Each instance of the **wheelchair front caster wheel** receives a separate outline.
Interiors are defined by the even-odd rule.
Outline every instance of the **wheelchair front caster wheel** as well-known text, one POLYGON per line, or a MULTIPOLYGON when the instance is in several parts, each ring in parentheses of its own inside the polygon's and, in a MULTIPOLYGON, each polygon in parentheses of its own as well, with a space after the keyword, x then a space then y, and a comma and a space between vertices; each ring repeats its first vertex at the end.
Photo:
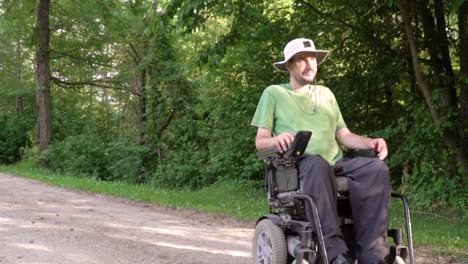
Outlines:
POLYGON ((297 263, 295 259, 291 264, 309 264, 309 262, 305 260, 302 261, 302 263, 297 263))
POLYGON ((263 219, 257 224, 254 235, 253 251, 254 263, 257 264, 286 264, 287 260, 287 247, 285 235, 283 231, 280 227, 276 225, 269 219, 263 219))
POLYGON ((405 264, 405 262, 400 256, 396 256, 394 262, 391 264, 405 264))

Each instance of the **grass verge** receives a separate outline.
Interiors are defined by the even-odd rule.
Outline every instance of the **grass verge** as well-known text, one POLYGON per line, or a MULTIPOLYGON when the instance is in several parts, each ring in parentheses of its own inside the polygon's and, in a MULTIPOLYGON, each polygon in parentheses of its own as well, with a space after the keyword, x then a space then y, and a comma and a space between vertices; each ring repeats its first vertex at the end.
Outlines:
MULTIPOLYGON (((131 200, 145 202, 167 207, 186 208, 195 209, 206 212, 218 213, 231 216, 244 221, 252 222, 252 228, 256 219, 268 211, 265 192, 258 183, 243 181, 222 181, 197 191, 183 190, 165 190, 143 185, 137 185, 120 182, 108 182, 87 178, 82 178, 60 175, 45 169, 36 168, 31 164, 23 162, 13 166, 0 166, 0 171, 7 172, 24 177, 39 180, 48 184, 90 192, 126 198, 131 200)), ((439 216, 438 214, 413 211, 411 215, 412 219, 413 238, 416 249, 420 246, 429 247, 437 254, 455 256, 457 260, 468 261, 468 225, 455 217, 439 216)), ((393 200, 391 215, 391 227, 405 227, 404 216, 399 200, 393 200)))

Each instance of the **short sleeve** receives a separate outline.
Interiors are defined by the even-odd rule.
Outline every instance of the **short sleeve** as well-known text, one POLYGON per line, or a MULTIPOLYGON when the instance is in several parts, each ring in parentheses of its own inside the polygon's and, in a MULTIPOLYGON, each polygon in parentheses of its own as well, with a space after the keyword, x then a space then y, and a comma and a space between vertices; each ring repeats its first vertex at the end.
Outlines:
POLYGON ((335 98, 336 113, 337 117, 336 118, 336 131, 337 131, 341 129, 346 127, 346 124, 341 113, 340 107, 338 105, 338 101, 337 103, 335 98))
POLYGON ((274 123, 275 110, 276 104, 274 97, 266 88, 261 97, 257 106, 256 111, 251 121, 251 125, 257 127, 266 128, 273 131, 274 123))
POLYGON ((337 125, 337 131, 341 129, 341 128, 345 128, 347 127, 340 110, 338 106, 338 110, 337 125))
POLYGON ((342 128, 346 128, 347 126, 345 122, 340 109, 337 101, 334 95, 332 96, 333 100, 333 106, 336 117, 336 131, 340 130, 342 128))

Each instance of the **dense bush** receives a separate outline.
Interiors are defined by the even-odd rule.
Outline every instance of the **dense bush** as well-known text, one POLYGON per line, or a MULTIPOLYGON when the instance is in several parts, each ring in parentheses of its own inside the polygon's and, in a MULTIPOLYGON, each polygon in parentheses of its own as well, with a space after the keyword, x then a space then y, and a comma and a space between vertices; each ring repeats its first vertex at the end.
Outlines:
POLYGON ((0 164, 11 164, 16 162, 21 159, 21 153, 24 148, 28 146, 30 142, 29 137, 30 132, 34 126, 34 122, 33 118, 24 114, 0 114, 0 164))
POLYGON ((51 146, 45 154, 45 157, 48 161, 51 169, 59 171, 63 173, 77 176, 92 177, 104 180, 111 180, 133 182, 138 182, 138 172, 141 161, 141 157, 145 150, 144 148, 124 142, 114 141, 107 141, 95 135, 80 135, 78 136, 71 136, 66 138, 62 141, 56 142, 51 146))
POLYGON ((420 208, 438 208, 450 206, 462 209, 468 207, 468 197, 462 183, 462 175, 455 166, 449 166, 452 153, 446 148, 441 140, 441 127, 434 125, 424 107, 413 102, 411 109, 411 118, 407 119, 399 118, 396 126, 387 130, 385 134, 390 140, 389 148, 390 152, 388 163, 391 169, 394 186, 400 189, 404 194, 408 196, 412 204, 420 208))
POLYGON ((203 149, 193 143, 184 142, 177 151, 172 151, 168 153, 164 162, 160 162, 151 176, 151 184, 158 187, 179 188, 199 188, 207 184, 214 182, 203 173, 206 156, 203 149))
POLYGON ((195 189, 204 187, 220 180, 230 179, 255 180, 262 179, 262 163, 255 155, 255 148, 253 143, 253 136, 246 127, 245 129, 235 129, 225 130, 222 134, 225 138, 218 138, 213 135, 205 142, 189 141, 181 142, 178 146, 173 148, 165 154, 164 160, 160 161, 151 176, 151 180, 152 184, 159 187, 180 188, 190 188, 195 189))

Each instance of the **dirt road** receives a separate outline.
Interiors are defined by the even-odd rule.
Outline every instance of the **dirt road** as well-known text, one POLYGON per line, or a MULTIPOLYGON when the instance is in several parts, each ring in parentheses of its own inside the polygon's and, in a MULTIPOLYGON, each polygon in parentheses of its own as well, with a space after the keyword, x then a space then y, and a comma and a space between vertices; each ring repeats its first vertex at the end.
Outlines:
MULTIPOLYGON (((238 264, 251 263, 251 244, 254 223, 246 224, 227 218, 222 218, 194 211, 159 207, 116 198, 49 186, 36 181, 0 173, 0 264, 152 264, 238 264)), ((456 261, 451 256, 443 256, 425 247, 416 247, 416 263, 463 264, 468 263, 456 261)))
POLYGON ((101 263, 123 264, 168 263, 174 264, 183 263, 197 264, 208 263, 230 263, 235 264, 250 263, 251 238, 253 233, 252 227, 227 219, 213 219, 213 217, 188 210, 180 210, 150 206, 121 199, 53 187, 34 181, 0 173, 0 264, 71 264, 84 263, 88 264, 101 263))

